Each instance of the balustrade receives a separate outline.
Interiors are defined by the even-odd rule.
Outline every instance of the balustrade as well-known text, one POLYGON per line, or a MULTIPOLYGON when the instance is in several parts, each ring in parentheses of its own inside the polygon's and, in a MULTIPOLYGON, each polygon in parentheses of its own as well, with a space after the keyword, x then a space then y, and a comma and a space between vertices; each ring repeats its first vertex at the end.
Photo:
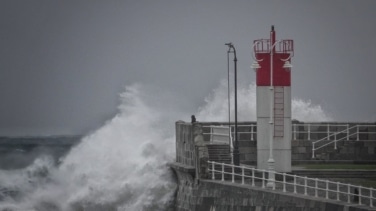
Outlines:
MULTIPOLYGON (((337 140, 346 137, 346 140, 358 140, 362 139, 362 135, 364 140, 376 140, 376 124, 371 124, 363 123, 365 124, 355 123, 320 123, 309 122, 305 123, 292 123, 292 134, 293 140, 306 140, 313 141, 322 139, 329 140, 337 140), (350 136, 351 132, 355 135, 350 136)), ((226 125, 209 125, 207 124, 202 127, 209 128, 208 132, 205 132, 204 135, 210 135, 210 140, 216 139, 224 139, 229 137, 233 140, 234 130, 234 125, 230 124, 230 126, 226 125)), ((257 136, 257 123, 249 123, 251 124, 238 125, 238 132, 239 136, 245 135, 246 139, 240 137, 240 140, 246 140, 255 141, 257 136)))
MULTIPOLYGON (((322 198, 350 203, 355 203, 372 207, 376 199, 374 196, 375 189, 356 185, 348 184, 315 178, 311 178, 284 173, 275 172, 273 171, 277 178, 276 184, 273 188, 273 190, 285 192, 289 192, 318 198, 322 198)), ((231 183, 239 183, 245 185, 249 185, 253 187, 257 186, 264 189, 267 188, 265 184, 268 180, 267 174, 271 171, 242 166, 237 166, 229 164, 208 161, 209 165, 208 171, 211 175, 211 180, 220 180, 225 182, 227 177, 231 176, 231 183), (226 171, 226 167, 230 167, 232 169, 226 171)))

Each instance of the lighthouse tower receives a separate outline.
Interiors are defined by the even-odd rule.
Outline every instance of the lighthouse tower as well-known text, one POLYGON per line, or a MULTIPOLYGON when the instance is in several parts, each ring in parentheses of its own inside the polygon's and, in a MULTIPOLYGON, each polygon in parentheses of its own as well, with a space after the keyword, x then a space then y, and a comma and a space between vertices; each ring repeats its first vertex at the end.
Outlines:
POLYGON ((257 98, 257 168, 273 170, 280 172, 291 172, 291 81, 291 66, 290 62, 293 55, 293 40, 276 40, 276 34, 274 30, 274 26, 272 26, 269 39, 263 39, 255 40, 253 46, 255 61, 252 66, 256 72, 257 98))

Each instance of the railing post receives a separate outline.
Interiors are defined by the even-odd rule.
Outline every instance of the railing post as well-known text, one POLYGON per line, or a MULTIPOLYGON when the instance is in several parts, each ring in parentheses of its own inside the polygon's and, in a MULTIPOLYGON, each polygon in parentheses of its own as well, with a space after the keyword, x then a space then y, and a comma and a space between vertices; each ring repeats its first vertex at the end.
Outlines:
POLYGON ((253 167, 252 170, 252 186, 255 186, 255 172, 253 167))
POLYGON ((330 198, 329 197, 328 194, 329 196, 329 182, 330 181, 326 180, 326 199, 330 198))
POLYGON ((356 132, 357 136, 356 140, 359 141, 360 139, 359 135, 360 131, 359 125, 356 126, 357 130, 356 132))
POLYGON ((315 144, 316 143, 312 142, 312 158, 315 158, 315 144))
POLYGON ((348 198, 347 196, 347 202, 350 203, 351 201, 350 202, 351 194, 351 187, 349 183, 347 186, 347 194, 348 198))
POLYGON ((362 199, 361 186, 359 186, 359 205, 363 204, 361 203, 362 199))
POLYGON ((304 195, 307 195, 307 176, 305 176, 304 179, 304 195))
POLYGON ((210 143, 213 143, 213 127, 210 126, 210 143))
POLYGON ((235 175, 234 170, 234 165, 232 165, 232 182, 233 184, 235 180, 234 179, 235 176, 234 173, 235 175))
POLYGON ((330 140, 330 136, 329 138, 330 134, 330 126, 331 125, 327 124, 327 140, 330 140))
POLYGON ((308 124, 308 140, 310 140, 311 134, 310 124, 308 124))
POLYGON ((370 188, 370 207, 373 207, 373 188, 370 188))
POLYGON ((222 179, 220 180, 224 181, 224 163, 222 163, 222 179))
POLYGON ((318 197, 318 178, 316 178, 315 181, 315 197, 318 197))
POLYGON ((294 185, 294 191, 295 195, 297 193, 297 189, 296 185, 297 187, 296 182, 296 175, 294 175, 294 183, 293 181, 294 185))
POLYGON ((214 169, 215 165, 214 167, 214 160, 212 163, 212 180, 215 180, 215 174, 214 169))
POLYGON ((230 129, 232 139, 234 142, 234 132, 231 132, 235 130, 236 129, 232 129, 236 127, 232 126, 231 127, 231 131, 230 129))
POLYGON ((286 173, 282 173, 283 177, 283 192, 286 192, 286 173))
POLYGON ((262 171, 262 188, 265 188, 265 171, 262 171))
POLYGON ((337 143, 336 134, 335 134, 334 147, 335 151, 337 148, 337 143))
POLYGON ((335 145, 335 149, 337 149, 337 136, 338 132, 336 131, 334 134, 335 145))
POLYGON ((297 133, 296 126, 297 124, 295 122, 294 127, 294 140, 296 140, 296 139, 297 135, 296 137, 297 133))
POLYGON ((347 124, 347 141, 349 141, 349 124, 347 124))
POLYGON ((338 181, 337 184, 337 192, 336 190, 337 197, 337 201, 339 201, 339 187, 340 183, 338 181))
POLYGON ((245 177, 244 170, 244 166, 242 166, 242 184, 244 184, 244 175, 245 177))
POLYGON ((251 140, 252 142, 254 140, 253 135, 254 137, 254 132, 253 127, 255 126, 251 125, 251 140))

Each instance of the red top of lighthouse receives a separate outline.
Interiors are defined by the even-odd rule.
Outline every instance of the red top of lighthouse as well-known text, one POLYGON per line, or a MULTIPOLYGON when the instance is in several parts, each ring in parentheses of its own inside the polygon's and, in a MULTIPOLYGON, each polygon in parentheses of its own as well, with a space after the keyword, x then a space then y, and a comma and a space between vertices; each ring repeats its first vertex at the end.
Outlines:
POLYGON ((276 41, 276 34, 274 30, 274 26, 272 26, 270 33, 270 39, 264 39, 254 40, 254 50, 256 59, 261 67, 257 70, 256 81, 257 86, 291 86, 291 75, 289 70, 287 70, 283 67, 286 61, 290 61, 292 56, 294 52, 293 45, 293 40, 280 40, 276 41), (272 80, 270 76, 272 69, 273 75, 272 80))

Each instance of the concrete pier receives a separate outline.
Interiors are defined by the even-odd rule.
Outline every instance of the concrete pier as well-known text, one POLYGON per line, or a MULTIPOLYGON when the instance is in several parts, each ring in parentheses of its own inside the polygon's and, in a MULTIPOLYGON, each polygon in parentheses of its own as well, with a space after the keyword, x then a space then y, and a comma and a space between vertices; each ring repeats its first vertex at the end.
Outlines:
MULTIPOLYGON (((222 156, 226 147, 221 147, 220 154, 214 157, 211 154, 216 143, 211 140, 210 129, 207 128, 214 123, 199 123, 201 122, 189 123, 181 121, 176 123, 176 162, 169 164, 177 176, 178 184, 176 207, 176 211, 197 211, 206 210, 210 211, 261 210, 315 210, 334 211, 338 210, 342 211, 357 210, 376 210, 371 206, 355 202, 351 203, 335 200, 334 192, 329 194, 329 198, 327 199, 319 193, 319 197, 315 197, 311 190, 307 190, 308 194, 304 194, 302 189, 296 193, 289 191, 285 192, 243 184, 239 177, 232 180, 226 176, 223 181, 213 180, 212 174, 208 172, 209 167, 207 161, 211 159, 224 159, 228 163, 226 156, 222 156)), ((342 162, 346 163, 353 162, 368 162, 372 163, 375 159, 376 140, 354 140, 348 139, 346 145, 341 146, 341 149, 333 152, 336 156, 331 156, 330 154, 326 157, 312 159, 309 152, 312 148, 311 141, 305 140, 292 140, 292 163, 297 162, 342 162), (350 159, 352 160, 343 160, 343 158, 350 159)), ((239 133, 243 137, 239 143, 241 161, 241 165, 253 164, 257 163, 256 148, 257 144, 257 140, 254 133, 239 133)), ((292 168, 292 173, 302 175, 316 177, 338 177, 345 172, 330 170, 324 171, 296 169, 292 168)), ((375 172, 360 171, 356 172, 351 176, 364 174, 373 176, 375 172)), ((244 131, 257 131, 252 128, 244 129, 244 131)), ((249 125, 249 123, 239 123, 240 127, 245 125, 249 125)), ((305 182, 300 178, 297 182, 301 184, 305 182)), ((275 178, 280 181, 276 185, 281 187, 280 178, 275 178)), ((216 123, 213 125, 226 125, 220 123, 216 123)), ((351 192, 356 191, 352 187, 351 192)), ((230 154, 230 148, 227 153, 230 154)), ((322 187, 323 190, 327 187, 322 187)))

